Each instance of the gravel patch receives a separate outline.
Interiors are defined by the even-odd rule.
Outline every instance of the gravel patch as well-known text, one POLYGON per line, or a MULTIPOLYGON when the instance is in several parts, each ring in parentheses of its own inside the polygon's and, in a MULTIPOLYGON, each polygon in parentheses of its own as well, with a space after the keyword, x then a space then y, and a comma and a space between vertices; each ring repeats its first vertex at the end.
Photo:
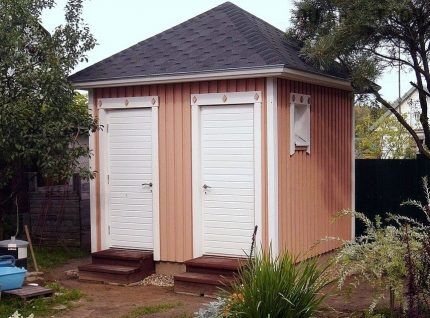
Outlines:
POLYGON ((164 275, 160 274, 154 274, 147 277, 139 283, 139 285, 143 285, 145 286, 150 285, 162 287, 173 287, 174 285, 174 281, 173 276, 164 275))

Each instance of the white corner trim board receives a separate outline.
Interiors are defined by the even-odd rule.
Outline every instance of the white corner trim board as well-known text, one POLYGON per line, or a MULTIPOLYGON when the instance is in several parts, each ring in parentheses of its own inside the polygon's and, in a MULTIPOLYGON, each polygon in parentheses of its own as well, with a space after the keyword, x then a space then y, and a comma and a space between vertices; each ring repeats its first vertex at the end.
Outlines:
MULTIPOLYGON (((351 97, 351 130, 352 128, 351 134, 352 138, 351 143, 351 156, 352 164, 351 162, 352 167, 351 176, 351 207, 352 211, 355 211, 355 204, 356 206, 355 197, 355 173, 356 169, 355 160, 355 120, 354 103, 354 99, 355 98, 351 97)), ((351 217, 351 240, 355 240, 356 234, 355 217, 353 214, 351 217)))
POLYGON ((101 98, 97 100, 97 107, 100 109, 126 109, 131 108, 154 107, 159 107, 159 96, 143 96, 141 97, 132 97, 110 98, 101 98))
POLYGON ((278 118, 277 111, 278 113, 277 98, 277 78, 267 78, 267 152, 268 186, 268 238, 271 245, 274 256, 278 255, 279 251, 278 208, 278 193, 279 189, 278 184, 278 118))
POLYGON ((192 178, 193 208, 192 212, 193 218, 193 257, 198 257, 203 255, 204 246, 203 215, 202 178, 202 170, 201 121, 202 106, 206 107, 228 105, 232 107, 244 105, 249 105, 253 110, 253 131, 254 139, 253 143, 254 151, 254 224, 258 226, 258 230, 256 240, 256 247, 261 246, 262 238, 262 189, 261 136, 261 116, 262 94, 260 91, 247 91, 249 92, 191 94, 190 103, 192 110, 191 118, 192 124, 192 178))
MULTIPOLYGON (((97 225, 96 214, 97 212, 95 196, 96 196, 96 178, 90 179, 90 198, 91 196, 90 205, 90 220, 91 242, 91 252, 97 252, 97 225)), ((94 93, 92 89, 88 90, 88 102, 89 112, 94 118, 94 93)), ((89 148, 93 153, 96 146, 96 132, 94 133, 90 133, 89 140, 89 148)), ((92 171, 96 171, 96 157, 94 153, 90 156, 89 165, 89 169, 92 171)))
POLYGON ((159 203, 159 141, 158 126, 159 120, 158 107, 154 106, 152 109, 152 178, 154 186, 153 187, 153 253, 154 261, 158 261, 161 259, 160 244, 160 226, 159 203))

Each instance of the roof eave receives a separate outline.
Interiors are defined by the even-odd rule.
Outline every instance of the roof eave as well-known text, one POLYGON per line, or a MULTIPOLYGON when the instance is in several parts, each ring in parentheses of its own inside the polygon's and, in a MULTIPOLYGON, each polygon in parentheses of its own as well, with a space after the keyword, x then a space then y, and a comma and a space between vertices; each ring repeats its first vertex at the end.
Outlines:
POLYGON ((202 81, 234 79, 266 77, 279 77, 303 82, 352 91, 351 81, 331 76, 317 74, 288 68, 281 65, 270 66, 257 68, 235 69, 212 71, 189 73, 163 74, 150 76, 107 79, 77 82, 73 82, 74 88, 86 90, 96 88, 140 85, 159 84, 202 81))

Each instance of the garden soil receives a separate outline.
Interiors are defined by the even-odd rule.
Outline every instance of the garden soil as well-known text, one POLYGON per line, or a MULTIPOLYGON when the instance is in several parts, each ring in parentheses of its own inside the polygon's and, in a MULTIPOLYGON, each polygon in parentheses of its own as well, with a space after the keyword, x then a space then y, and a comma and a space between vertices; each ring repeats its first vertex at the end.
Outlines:
MULTIPOLYGON (((138 307, 147 306, 168 305, 173 304, 177 306, 164 312, 147 315, 143 317, 157 317, 182 318, 193 317, 193 313, 212 300, 208 298, 174 294, 172 287, 140 286, 121 286, 82 282, 75 279, 68 279, 64 272, 71 270, 75 270, 79 265, 90 262, 90 258, 69 261, 66 265, 58 267, 48 273, 45 274, 45 281, 56 281, 67 288, 72 288, 80 290, 86 295, 75 304, 74 308, 59 313, 57 317, 79 318, 94 317, 119 318, 131 312, 138 307)), ((327 289, 332 295, 327 299, 323 311, 317 317, 337 318, 350 317, 365 317, 361 312, 365 311, 368 307, 372 300, 372 291, 370 286, 362 285, 356 290, 353 290, 349 296, 344 293, 338 293, 334 287, 327 289)))

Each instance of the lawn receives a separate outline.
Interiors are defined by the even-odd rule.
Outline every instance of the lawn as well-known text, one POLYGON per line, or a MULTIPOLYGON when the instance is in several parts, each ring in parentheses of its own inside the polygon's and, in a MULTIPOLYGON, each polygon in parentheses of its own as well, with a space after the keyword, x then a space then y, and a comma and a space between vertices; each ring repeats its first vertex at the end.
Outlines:
MULTIPOLYGON (((51 315, 56 312, 67 309, 72 308, 76 302, 85 294, 78 289, 70 288, 65 288, 56 282, 51 282, 46 285, 46 287, 54 289, 55 293, 53 297, 43 298, 38 298, 27 302, 14 298, 2 298, 0 305, 0 317, 8 317, 13 314, 17 309, 25 318, 32 313, 37 317, 43 317, 51 315)), ((63 265, 72 259, 83 258, 90 254, 77 248, 43 247, 34 247, 34 250, 39 268, 39 271, 48 272, 56 267, 63 265)), ((30 253, 28 261, 28 265, 29 271, 34 271, 33 261, 30 253)))
POLYGON ((25 302, 24 301, 13 298, 2 299, 0 303, 0 316, 2 318, 11 316, 16 310, 25 317, 33 313, 37 317, 45 317, 53 314, 61 310, 69 309, 74 307, 76 301, 78 301, 84 295, 79 289, 69 289, 63 288, 59 283, 51 283, 46 285, 46 287, 53 288, 55 292, 54 296, 46 298, 37 298, 33 300, 25 302))
MULTIPOLYGON (((58 266, 65 264, 72 259, 82 258, 88 256, 89 252, 84 251, 81 249, 77 248, 49 247, 35 246, 34 250, 38 266, 40 271, 47 271, 58 266)), ((33 272, 34 267, 31 255, 30 253, 28 261, 29 270, 33 272)))
POLYGON ((138 318, 147 315, 165 312, 171 309, 182 306, 184 305, 180 302, 175 302, 177 303, 168 303, 151 306, 140 306, 136 308, 130 312, 122 316, 121 318, 138 318))

